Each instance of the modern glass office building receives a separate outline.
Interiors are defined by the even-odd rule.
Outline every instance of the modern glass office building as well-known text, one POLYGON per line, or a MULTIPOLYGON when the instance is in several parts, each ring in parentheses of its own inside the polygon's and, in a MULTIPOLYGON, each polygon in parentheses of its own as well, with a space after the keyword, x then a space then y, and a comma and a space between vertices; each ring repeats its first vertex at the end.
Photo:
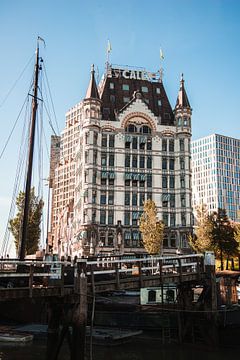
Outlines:
POLYGON ((234 221, 240 221, 240 161, 240 140, 226 136, 215 134, 192 141, 192 179, 193 201, 193 207, 195 207, 199 204, 207 204, 209 212, 215 211, 219 208, 225 208, 230 219, 234 221))

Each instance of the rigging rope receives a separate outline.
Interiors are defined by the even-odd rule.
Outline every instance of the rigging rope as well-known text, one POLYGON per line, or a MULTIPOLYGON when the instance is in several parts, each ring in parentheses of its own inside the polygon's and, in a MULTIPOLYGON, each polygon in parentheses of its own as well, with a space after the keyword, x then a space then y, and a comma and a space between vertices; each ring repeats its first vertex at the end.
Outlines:
POLYGON ((0 104, 0 108, 1 108, 8 98, 16 86, 18 82, 21 78, 26 70, 30 63, 33 59, 35 55, 32 55, 32 56, 29 60, 25 66, 23 70, 10 89, 5 96, 0 104))

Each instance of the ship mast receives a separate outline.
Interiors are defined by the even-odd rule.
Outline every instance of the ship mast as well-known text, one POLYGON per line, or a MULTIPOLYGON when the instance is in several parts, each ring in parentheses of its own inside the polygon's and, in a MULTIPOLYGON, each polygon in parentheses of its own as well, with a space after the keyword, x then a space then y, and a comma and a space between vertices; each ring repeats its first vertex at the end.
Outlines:
POLYGON ((32 100, 31 115, 30 136, 29 143, 28 156, 27 171, 27 175, 25 189, 24 209, 23 216, 22 226, 20 232, 20 236, 19 257, 20 261, 24 260, 25 256, 25 251, 27 235, 28 220, 29 214, 30 196, 31 190, 32 176, 33 160, 34 146, 35 134, 36 122, 36 118, 38 103, 38 80, 40 67, 39 66, 39 45, 37 41, 36 58, 34 73, 34 79, 32 100))

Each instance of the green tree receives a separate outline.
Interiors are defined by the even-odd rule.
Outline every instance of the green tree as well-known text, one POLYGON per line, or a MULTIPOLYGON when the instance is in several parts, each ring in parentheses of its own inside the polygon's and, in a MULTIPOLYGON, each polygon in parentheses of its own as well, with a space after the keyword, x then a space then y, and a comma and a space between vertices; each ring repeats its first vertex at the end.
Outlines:
MULTIPOLYGON (((43 200, 38 198, 35 194, 34 188, 32 188, 30 195, 30 200, 28 222, 27 233, 26 246, 25 251, 26 249, 26 254, 34 254, 38 250, 39 246, 39 242, 41 231, 40 224, 41 226, 41 221, 43 206, 44 205, 43 200)), ((16 216, 9 221, 9 228, 14 237, 16 250, 18 253, 19 247, 19 241, 20 237, 23 214, 24 202, 25 194, 24 192, 20 192, 16 200, 17 212, 16 216)))
POLYGON ((139 227, 142 234, 142 237, 145 250, 150 254, 159 254, 161 250, 162 246, 163 238, 164 224, 158 220, 157 215, 157 209, 154 201, 150 200, 145 201, 144 206, 144 211, 140 219, 140 225, 139 227))

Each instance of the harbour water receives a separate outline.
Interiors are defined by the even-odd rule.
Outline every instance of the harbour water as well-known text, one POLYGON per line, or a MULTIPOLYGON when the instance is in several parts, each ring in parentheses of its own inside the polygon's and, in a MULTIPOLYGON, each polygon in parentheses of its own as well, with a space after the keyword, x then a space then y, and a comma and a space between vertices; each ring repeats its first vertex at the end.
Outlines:
MULTIPOLYGON (((124 344, 112 346, 93 345, 93 355, 92 360, 148 360, 150 359, 161 360, 216 360, 237 359, 239 355, 239 348, 230 348, 212 349, 199 346, 170 344, 162 345, 156 336, 152 337, 149 333, 147 336, 143 334, 124 344)), ((20 346, 5 344, 0 344, 0 360, 45 360, 46 339, 42 338, 40 339, 35 339, 32 343, 20 346)), ((70 358, 67 344, 64 344, 59 357, 59 360, 69 360, 70 358)), ((87 349, 87 359, 90 360, 89 349, 87 349)))

